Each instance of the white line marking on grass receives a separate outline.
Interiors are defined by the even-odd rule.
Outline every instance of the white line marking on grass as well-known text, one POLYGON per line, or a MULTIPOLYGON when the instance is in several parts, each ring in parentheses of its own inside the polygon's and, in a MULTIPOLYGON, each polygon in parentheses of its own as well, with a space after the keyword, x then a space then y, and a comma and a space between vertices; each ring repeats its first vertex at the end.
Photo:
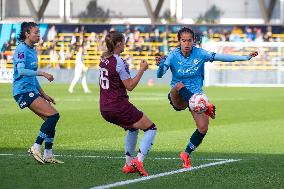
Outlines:
POLYGON ((0 154, 2 156, 13 156, 15 154, 0 154))
MULTIPOLYGON (((82 158, 93 158, 110 159, 125 159, 125 157, 123 156, 105 156, 87 155, 61 155, 57 154, 59 155, 55 155, 53 156, 60 157, 65 157, 82 158)), ((168 157, 156 157, 150 158, 152 157, 147 157, 147 159, 154 160, 180 160, 180 158, 168 157)), ((198 160, 216 161, 222 161, 227 160, 229 159, 211 158, 198 158, 198 160)), ((0 156, 29 156, 29 154, 0 154, 0 156)), ((194 159, 196 158, 192 158, 190 159, 194 159)))
MULTIPOLYGON (((125 157, 123 156, 116 156, 118 157, 112 156, 101 156, 85 155, 80 156, 74 155, 76 156, 72 155, 56 155, 54 156, 69 157, 73 157, 90 158, 95 158, 112 159, 125 159, 125 157)), ((180 160, 180 158, 168 157, 158 157, 150 158, 152 157, 147 157, 147 159, 151 159, 154 160, 152 159, 161 160, 180 160)), ((227 160, 229 159, 213 158, 203 158, 198 160, 207 160, 212 161, 210 160, 217 161, 222 161, 227 160)), ((193 158, 192 158, 190 159, 195 159, 193 158)))
POLYGON ((146 177, 142 177, 137 179, 128 180, 117 182, 110 184, 93 187, 90 189, 103 189, 115 187, 126 185, 143 181, 157 178, 167 176, 184 172, 196 170, 209 167, 214 166, 220 165, 228 163, 240 161, 240 159, 227 159, 227 160, 205 164, 187 169, 184 168, 173 171, 161 173, 155 175, 151 175, 146 177))

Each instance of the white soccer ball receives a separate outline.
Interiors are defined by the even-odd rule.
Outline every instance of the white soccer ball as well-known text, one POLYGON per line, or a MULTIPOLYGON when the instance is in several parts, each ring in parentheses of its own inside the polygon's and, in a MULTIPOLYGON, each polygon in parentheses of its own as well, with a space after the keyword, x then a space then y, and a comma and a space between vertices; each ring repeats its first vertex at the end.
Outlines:
POLYGON ((208 97, 203 93, 195 93, 194 96, 193 94, 189 100, 189 107, 191 111, 198 113, 200 113, 200 114, 206 111, 207 109, 207 108, 209 101, 208 97))

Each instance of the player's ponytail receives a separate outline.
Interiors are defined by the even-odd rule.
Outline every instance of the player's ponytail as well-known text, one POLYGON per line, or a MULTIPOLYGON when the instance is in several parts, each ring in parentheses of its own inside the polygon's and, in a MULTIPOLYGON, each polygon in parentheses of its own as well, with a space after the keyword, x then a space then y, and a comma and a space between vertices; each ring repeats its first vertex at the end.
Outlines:
POLYGON ((34 22, 23 22, 21 25, 21 31, 18 37, 19 42, 20 41, 24 41, 26 38, 26 34, 25 36, 26 31, 28 33, 30 33, 30 29, 33 27, 39 27, 37 26, 39 25, 34 22))
POLYGON ((111 56, 112 55, 113 55, 115 48, 118 42, 122 42, 124 41, 124 37, 122 33, 116 31, 112 31, 108 33, 105 38, 106 48, 107 46, 107 51, 103 53, 102 57, 105 58, 107 58, 111 56))

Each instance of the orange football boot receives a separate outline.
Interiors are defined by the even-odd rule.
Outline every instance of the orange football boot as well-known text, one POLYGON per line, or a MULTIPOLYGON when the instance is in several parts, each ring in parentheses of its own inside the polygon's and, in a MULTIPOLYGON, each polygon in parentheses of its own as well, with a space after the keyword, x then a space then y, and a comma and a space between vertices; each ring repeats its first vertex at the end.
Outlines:
POLYGON ((208 103, 207 109, 204 113, 208 116, 213 119, 215 119, 216 113, 216 106, 215 108, 214 104, 208 103))
POLYGON ((133 173, 137 172, 135 168, 130 165, 126 164, 125 164, 122 169, 122 172, 127 173, 125 174, 129 173, 133 173))
POLYGON ((148 174, 146 170, 145 171, 144 166, 142 162, 141 162, 136 158, 132 160, 131 165, 134 169, 138 172, 139 176, 148 176, 148 174))
POLYGON ((191 163, 189 155, 185 152, 181 152, 180 157, 181 161, 182 159, 183 165, 181 165, 185 168, 190 168, 191 167, 191 163))

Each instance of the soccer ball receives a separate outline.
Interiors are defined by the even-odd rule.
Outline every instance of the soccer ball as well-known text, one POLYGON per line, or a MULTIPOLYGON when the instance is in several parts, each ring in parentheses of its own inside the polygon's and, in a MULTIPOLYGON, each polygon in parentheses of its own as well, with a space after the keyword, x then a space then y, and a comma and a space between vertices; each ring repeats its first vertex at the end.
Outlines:
POLYGON ((208 97, 203 93, 195 93, 194 96, 193 94, 189 100, 189 107, 191 111, 198 113, 200 113, 200 114, 206 111, 207 109, 207 108, 209 101, 208 97))

